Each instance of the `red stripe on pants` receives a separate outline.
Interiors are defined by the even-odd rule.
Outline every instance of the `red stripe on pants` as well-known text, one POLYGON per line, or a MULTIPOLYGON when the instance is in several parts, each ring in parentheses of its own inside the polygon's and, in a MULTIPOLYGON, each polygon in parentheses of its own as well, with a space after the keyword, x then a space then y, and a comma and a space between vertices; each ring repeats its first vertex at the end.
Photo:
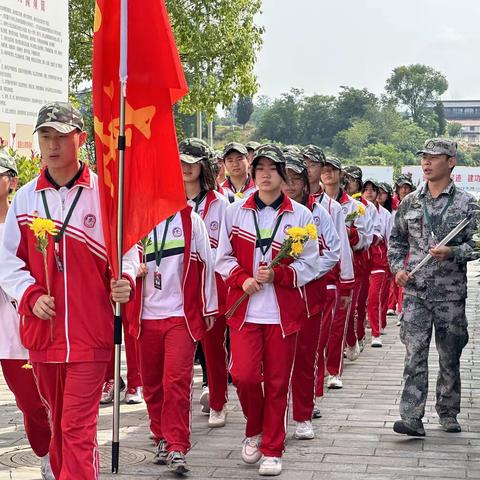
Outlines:
POLYGON ((283 453, 287 427, 289 387, 295 354, 295 350, 297 335, 293 334, 283 338, 280 325, 269 325, 245 323, 241 330, 230 330, 231 352, 230 370, 246 420, 246 436, 250 437, 263 433, 260 449, 264 456, 281 457, 283 453))
POLYGON ((33 373, 32 369, 23 369, 22 366, 26 364, 28 360, 21 360, 5 359, 0 361, 4 377, 8 387, 15 396, 16 404, 23 414, 25 432, 32 449, 38 457, 42 457, 48 454, 51 436, 50 428, 47 409, 40 397, 33 373))
POLYGON ((337 302, 330 331, 327 348, 327 370, 330 375, 340 375, 343 368, 343 353, 347 323, 347 318, 349 317, 352 301, 353 292, 349 291, 349 292, 340 290, 338 294, 337 302), (344 303, 341 298, 348 298, 344 303))
POLYGON ((325 366, 327 353, 326 348, 328 343, 337 302, 337 289, 327 289, 326 292, 325 309, 323 318, 321 323, 319 343, 318 346, 318 352, 316 388, 316 397, 322 397, 324 393, 325 366))
POLYGON ((99 478, 99 460, 97 438, 97 422, 100 399, 105 376, 106 362, 50 363, 42 363, 34 362, 33 367, 40 395, 48 407, 51 419, 52 435, 49 452, 52 470, 57 480, 90 480, 99 478))
POLYGON ((357 313, 356 311, 361 290, 363 284, 361 276, 359 281, 355 280, 355 285, 353 290, 351 306, 347 320, 346 333, 346 345, 350 347, 354 347, 357 341, 357 313))
POLYGON ((389 269, 386 272, 386 278, 383 286, 382 295, 382 328, 385 328, 387 324, 387 315, 389 297, 391 281, 392 281, 392 275, 389 269))
POLYGON ((226 343, 226 318, 223 316, 217 318, 213 328, 205 334, 201 340, 202 349, 204 353, 207 370, 210 404, 210 408, 216 411, 221 411, 228 400, 228 396, 227 392, 228 386, 227 356, 226 343))
POLYGON ((315 402, 315 397, 317 370, 318 347, 323 314, 323 311, 311 317, 304 319, 301 330, 298 334, 294 366, 292 378, 292 391, 293 419, 298 422, 303 422, 311 419, 315 402))
POLYGON ((369 296, 369 273, 368 270, 364 276, 363 276, 360 288, 355 312, 356 316, 355 321, 355 329, 356 337, 359 341, 364 339, 365 335, 365 327, 367 308, 367 303, 369 296))
POLYGON ((179 451, 186 454, 190 447, 190 414, 194 356, 196 343, 192 340, 187 327, 186 321, 182 316, 156 320, 143 320, 139 344, 141 376, 143 381, 143 392, 150 420, 150 428, 154 435, 156 444, 161 439, 166 440, 168 451, 179 451))
MULTIPOLYGON (((124 336, 125 352, 127 367, 127 388, 136 388, 142 386, 142 384, 139 367, 138 342, 136 338, 129 333, 128 327, 124 322, 124 336)), ((108 381, 114 378, 114 365, 115 355, 113 349, 111 361, 108 365, 105 380, 108 381)))
POLYGON ((375 270, 370 277, 370 284, 368 302, 368 317, 372 332, 372 337, 380 337, 383 321, 383 316, 384 308, 382 301, 385 296, 386 273, 385 271, 375 270))

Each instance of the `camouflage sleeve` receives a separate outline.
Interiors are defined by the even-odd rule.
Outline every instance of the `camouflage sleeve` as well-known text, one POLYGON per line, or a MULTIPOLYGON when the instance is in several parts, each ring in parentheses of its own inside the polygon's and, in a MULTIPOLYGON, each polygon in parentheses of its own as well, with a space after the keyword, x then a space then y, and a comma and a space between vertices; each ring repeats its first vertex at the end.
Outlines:
POLYGON ((464 242, 460 245, 451 247, 453 251, 453 257, 456 262, 460 264, 477 259, 478 255, 475 251, 475 244, 473 237, 477 229, 478 217, 478 207, 473 198, 468 204, 468 217, 470 218, 470 222, 464 230, 463 235, 464 242))
POLYGON ((394 223, 389 242, 388 255, 388 259, 393 276, 399 271, 405 269, 405 261, 409 250, 408 233, 407 223, 404 218, 405 214, 408 209, 408 199, 406 199, 400 204, 395 216, 394 223))

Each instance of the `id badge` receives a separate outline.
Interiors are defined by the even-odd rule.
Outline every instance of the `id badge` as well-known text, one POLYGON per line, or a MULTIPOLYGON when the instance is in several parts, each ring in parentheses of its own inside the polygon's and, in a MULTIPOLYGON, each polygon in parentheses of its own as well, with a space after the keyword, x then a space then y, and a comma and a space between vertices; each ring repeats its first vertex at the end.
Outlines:
POLYGON ((64 271, 62 259, 61 259, 59 251, 58 243, 55 243, 55 249, 54 253, 55 261, 58 272, 63 273, 64 271))
POLYGON ((154 287, 159 290, 163 289, 162 288, 162 283, 161 274, 158 270, 154 272, 154 287))

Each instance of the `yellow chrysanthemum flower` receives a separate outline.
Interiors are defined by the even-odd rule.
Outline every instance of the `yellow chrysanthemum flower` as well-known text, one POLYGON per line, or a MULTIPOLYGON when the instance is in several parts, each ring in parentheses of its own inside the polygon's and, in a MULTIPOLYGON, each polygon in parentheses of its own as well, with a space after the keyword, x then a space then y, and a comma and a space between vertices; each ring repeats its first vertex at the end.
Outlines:
POLYGON ((362 196, 362 193, 360 192, 353 194, 352 197, 353 198, 357 200, 362 196))
POLYGON ((297 257, 303 252, 303 246, 302 242, 293 242, 291 246, 291 255, 297 257))
POLYGON ((299 240, 306 236, 307 232, 305 228, 299 227, 290 227, 287 231, 288 236, 292 238, 295 241, 299 240))
POLYGON ((364 208, 363 204, 359 204, 357 209, 360 216, 364 216, 366 212, 365 207, 364 208))
POLYGON ((31 222, 30 228, 34 233, 35 237, 38 239, 46 239, 48 235, 56 235, 57 232, 55 224, 52 220, 38 217, 31 222))
POLYGON ((309 237, 309 238, 313 240, 317 238, 317 229, 315 225, 313 224, 308 224, 305 228, 306 231, 309 237))
POLYGON ((241 192, 237 192, 233 195, 236 197, 240 199, 243 199, 244 198, 244 194, 241 192))

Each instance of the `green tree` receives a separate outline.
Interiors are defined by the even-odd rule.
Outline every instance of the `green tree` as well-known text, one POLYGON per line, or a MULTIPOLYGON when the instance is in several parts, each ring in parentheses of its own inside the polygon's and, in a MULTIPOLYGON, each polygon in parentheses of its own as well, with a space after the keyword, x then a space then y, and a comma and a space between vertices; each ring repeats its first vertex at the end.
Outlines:
POLYGON ((238 124, 245 128, 245 126, 249 120, 253 112, 253 100, 251 96, 239 96, 236 107, 236 117, 238 124))
POLYGON ((406 66, 401 66, 394 69, 391 75, 387 80, 385 89, 387 93, 409 109, 412 119, 418 123, 421 119, 428 101, 435 99, 446 91, 448 87, 448 82, 443 74, 426 65, 417 64, 406 66))
POLYGON ((447 126, 447 120, 446 122, 444 107, 442 102, 438 101, 435 106, 434 108, 434 112, 437 118, 438 128, 436 133, 439 137, 445 134, 447 126))
MULTIPOLYGON (((238 95, 252 95, 258 88, 253 70, 257 53, 262 43, 263 28, 255 24, 254 18, 261 8, 261 0, 166 0, 172 27, 185 71, 190 93, 181 101, 180 108, 183 113, 191 114, 200 111, 205 112, 209 118, 213 117, 218 106, 229 107, 238 95)), ((91 81, 93 36, 94 0, 69 0, 70 40, 70 87, 74 92, 83 81, 91 81)))
POLYGON ((313 144, 321 146, 331 146, 334 137, 338 129, 335 114, 336 98, 332 96, 316 95, 304 98, 300 121, 302 126, 303 134, 300 141, 304 144, 313 144))
POLYGON ((448 122, 447 130, 449 136, 454 138, 459 136, 460 133, 462 129, 462 125, 460 123, 452 122, 448 122))
POLYGON ((258 95, 254 103, 254 109, 250 119, 250 123, 254 125, 258 125, 264 113, 272 106, 272 102, 271 98, 266 95, 258 95))
POLYGON ((257 138, 267 138, 273 141, 288 144, 295 144, 299 143, 302 136, 302 132, 300 120, 303 98, 303 90, 292 89, 289 93, 282 94, 280 98, 275 100, 270 108, 263 115, 257 128, 257 138))
POLYGON ((367 120, 354 120, 351 127, 338 133, 333 140, 333 148, 336 153, 341 156, 354 157, 359 156, 363 148, 371 142, 371 137, 374 131, 373 125, 367 120))
POLYGON ((341 86, 341 90, 337 100, 335 111, 337 122, 337 131, 343 130, 349 128, 352 124, 353 120, 363 118, 369 111, 378 109, 378 101, 377 97, 366 89, 358 89, 351 87, 341 86))

